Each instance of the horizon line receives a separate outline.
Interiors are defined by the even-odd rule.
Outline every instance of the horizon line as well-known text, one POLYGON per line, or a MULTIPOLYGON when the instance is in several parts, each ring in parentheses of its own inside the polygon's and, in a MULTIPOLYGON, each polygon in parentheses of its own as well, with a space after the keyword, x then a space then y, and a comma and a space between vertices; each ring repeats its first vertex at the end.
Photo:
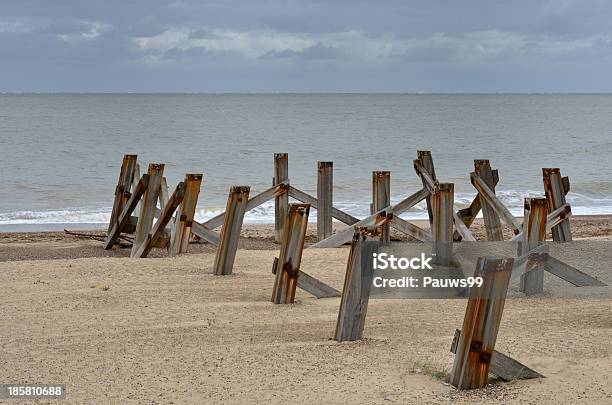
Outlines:
POLYGON ((612 95, 612 92, 512 92, 198 92, 176 91, 169 92, 143 91, 25 91, 21 92, 17 91, 0 91, 0 95, 612 95))

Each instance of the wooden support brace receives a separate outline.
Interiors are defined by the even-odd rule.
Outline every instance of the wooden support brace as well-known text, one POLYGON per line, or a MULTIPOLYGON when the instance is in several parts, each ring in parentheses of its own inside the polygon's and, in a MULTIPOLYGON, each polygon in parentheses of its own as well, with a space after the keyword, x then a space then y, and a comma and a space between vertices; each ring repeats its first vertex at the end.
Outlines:
MULTIPOLYGON (((503 240, 503 236, 500 219, 492 205, 488 203, 485 196, 479 192, 478 195, 479 198, 487 235, 487 240, 492 241, 499 241, 503 240)), ((474 163, 476 175, 482 179, 489 187, 488 187, 494 194, 495 190, 492 171, 489 160, 475 160, 474 163)))
MULTIPOLYGON (((480 199, 479 195, 477 194, 472 201, 468 207, 458 211, 457 214, 464 224, 469 229, 471 225, 476 218, 478 214, 481 210, 481 206, 480 199)), ((492 170, 493 183, 493 187, 495 187, 499 180, 498 169, 492 170)), ((461 241, 462 237, 457 228, 454 234, 454 241, 461 241)))
MULTIPOLYGON (((282 234, 284 227, 284 222, 287 216, 288 204, 288 194, 284 193, 284 194, 276 196, 275 201, 275 241, 280 244, 283 241, 282 234)), ((281 183, 289 180, 288 169, 288 153, 274 153, 274 172, 273 185, 277 185, 281 183)))
POLYGON ((285 228, 283 231, 283 240, 281 246, 279 260, 279 266, 275 279, 271 301, 277 304, 285 304, 294 303, 296 289, 299 277, 299 272, 307 227, 310 205, 308 204, 290 204, 288 208, 288 216, 285 221, 285 228))
POLYGON ((202 174, 186 174, 184 182, 185 184, 185 195, 172 224, 170 243, 168 251, 170 256, 174 256, 186 253, 188 248, 190 235, 192 230, 196 208, 200 191, 202 179, 202 174))
MULTIPOLYGON (((341 293, 337 290, 314 277, 300 270, 297 283, 297 287, 315 296, 317 299, 324 298, 340 297, 341 293)), ((276 274, 279 259, 275 257, 271 273, 276 274)))
POLYGON ((221 233, 220 242, 216 252, 214 267, 213 271, 215 275, 230 275, 232 271, 238 245, 239 238, 250 191, 250 187, 246 186, 233 186, 230 190, 225 212, 226 212, 224 224, 221 233))
MULTIPOLYGON (((545 193, 548 203, 548 211, 552 212, 566 204, 566 200, 565 196, 570 189, 569 180, 567 177, 562 178, 560 172, 560 168, 542 168, 545 193)), ((572 241, 570 222, 568 218, 552 228, 552 237, 554 242, 565 242, 572 241)))
POLYGON ((417 204, 430 195, 429 191, 423 188, 410 196, 401 201, 394 206, 390 206, 367 217, 348 227, 326 239, 308 247, 311 248, 321 248, 336 247, 350 241, 356 227, 364 227, 379 226, 391 220, 392 217, 405 211, 417 204))
MULTIPOLYGON (((372 203, 373 212, 378 212, 391 205, 390 200, 390 171, 374 171, 372 177, 372 194, 373 198, 372 203)), ((381 243, 384 247, 390 244, 390 224, 383 224, 381 232, 381 243)))
POLYGON ((606 286, 607 284, 555 258, 551 256, 549 256, 545 266, 545 270, 554 275, 578 287, 589 286, 606 286))
MULTIPOLYGON (((545 241, 546 232, 547 202, 546 198, 525 198, 524 205, 524 212, 523 235, 522 241, 519 243, 518 256, 526 254, 540 245, 545 241)), ((520 281, 520 291, 524 292, 527 296, 541 293, 543 292, 544 276, 544 265, 539 268, 534 269, 522 275, 520 281)))
MULTIPOLYGON (((133 193, 136 188, 141 177, 140 164, 137 162, 135 167, 134 176, 133 182, 131 188, 131 192, 133 193)), ((134 212, 140 212, 140 201, 139 201, 135 208, 134 212)), ((136 221, 133 228, 129 230, 129 233, 134 233, 136 229, 137 221, 137 220, 136 221)), ((128 232, 124 229, 123 233, 124 232, 128 232)), ((138 217, 134 217, 137 219, 138 217)))
POLYGON ((479 288, 471 288, 468 302, 461 332, 456 345, 456 352, 453 367, 450 374, 449 382, 458 389, 468 389, 483 388, 487 386, 489 370, 505 302, 509 282, 513 266, 513 259, 479 258, 474 277, 483 277, 483 285, 479 288))
POLYGON ((317 236, 319 241, 324 239, 332 235, 332 220, 333 198, 333 162, 323 162, 319 161, 318 164, 317 191, 317 198, 318 202, 317 207, 317 236))
MULTIPOLYGON (((115 197, 108 228, 108 233, 110 233, 114 226, 117 225, 119 216, 122 212, 130 197, 130 192, 134 179, 137 162, 137 155, 126 154, 123 158, 118 183, 115 190, 115 197)), ((140 175, 135 180, 137 181, 140 179, 140 175)))
POLYGON ((354 233, 346 269, 344 284, 335 332, 335 340, 339 342, 359 340, 363 337, 363 333, 373 276, 372 258, 374 253, 378 252, 380 241, 380 228, 357 227, 354 233))
POLYGON ((483 198, 489 208, 491 207, 498 219, 501 218, 513 231, 516 234, 520 233, 521 229, 521 225, 517 220, 496 196, 494 191, 490 189, 485 181, 474 172, 471 172, 471 180, 473 185, 477 190, 481 199, 481 204, 483 198))
POLYGON ((153 247, 157 246, 159 241, 164 235, 165 228, 172 218, 173 215, 177 208, 184 198, 185 190, 185 183, 179 183, 162 211, 160 216, 151 230, 147 237, 139 247, 139 249, 131 256, 134 257, 145 258, 150 252, 153 247))
POLYGON ((410 222, 403 219, 398 216, 392 216, 389 223, 393 228, 402 232, 420 241, 425 242, 432 242, 432 237, 431 233, 415 225, 410 222))
MULTIPOLYGON (((318 199, 292 186, 289 186, 289 196, 299 201, 310 204, 311 208, 318 209, 318 199)), ((331 213, 332 211, 332 217, 348 225, 352 225, 358 223, 359 219, 352 216, 351 215, 332 206, 331 213)))
MULTIPOLYGON (((476 239, 471 232, 464 222, 460 217, 458 213, 453 209, 453 219, 456 231, 460 236, 459 240, 476 241, 476 239)), ((456 240, 455 236, 453 234, 453 239, 456 240)))
MULTIPOLYGON (((497 376, 505 381, 509 381, 523 379, 546 378, 544 376, 514 359, 500 352, 493 350, 491 357, 490 367, 489 372, 497 376)), ((451 352, 455 355, 457 346, 461 333, 460 329, 456 329, 451 348, 451 352)))
POLYGON ((148 169, 149 182, 141 203, 141 208, 132 246, 131 256, 134 257, 143 243, 146 239, 152 227, 156 211, 156 207, 163 175, 164 168, 164 164, 150 163, 148 169))
POLYGON ((148 174, 144 174, 139 181, 133 191, 128 201, 120 214, 116 223, 108 234, 104 244, 104 249, 106 250, 111 249, 125 226, 130 222, 132 213, 138 204, 148 185, 149 179, 148 174))
POLYGON ((433 246, 433 250, 432 254, 434 263, 445 266, 449 266, 453 261, 453 219, 454 183, 438 183, 436 189, 435 193, 431 195, 433 218, 432 234, 433 246))
POLYGON ((169 198, 169 189, 167 183, 166 177, 164 176, 161 181, 160 187, 159 200, 159 205, 160 209, 163 209, 168 202, 169 198))

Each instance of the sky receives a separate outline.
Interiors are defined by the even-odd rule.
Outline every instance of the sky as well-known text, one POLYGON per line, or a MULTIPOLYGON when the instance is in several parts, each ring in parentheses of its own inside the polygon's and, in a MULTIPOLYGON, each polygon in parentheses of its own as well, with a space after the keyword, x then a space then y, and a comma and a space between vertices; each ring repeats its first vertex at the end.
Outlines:
POLYGON ((345 92, 437 93, 476 92, 612 92, 612 0, 378 0, 260 0, 191 0, 173 1, 149 0, 0 0, 0 92, 204 92, 208 93, 345 92))

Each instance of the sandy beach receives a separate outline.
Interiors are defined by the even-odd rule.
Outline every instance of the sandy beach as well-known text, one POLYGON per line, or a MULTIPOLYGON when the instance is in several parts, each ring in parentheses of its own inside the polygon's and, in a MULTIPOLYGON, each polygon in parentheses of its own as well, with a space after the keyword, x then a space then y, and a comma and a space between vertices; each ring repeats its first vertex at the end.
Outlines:
MULTIPOLYGON (((363 341, 341 344, 332 340, 340 299, 318 299, 298 289, 296 305, 273 305, 270 301, 273 279, 269 269, 279 247, 271 241, 271 226, 246 226, 232 276, 217 277, 210 274, 215 252, 206 244, 191 244, 189 254, 175 258, 129 259, 129 249, 103 250, 100 242, 56 233, 0 234, 1 335, 0 381, 66 383, 69 403, 144 403, 148 404, 195 403, 399 403, 608 403, 612 402, 612 298, 587 299, 590 287, 575 288, 547 275, 545 293, 542 297, 510 299, 507 303, 496 348, 544 374, 546 379, 503 383, 495 381, 486 389, 460 393, 443 381, 453 364, 449 348, 454 329, 461 326, 466 300, 371 300, 363 341)), ((573 218, 572 227, 577 241, 558 249, 559 257, 574 265, 589 260, 588 272, 612 286, 612 270, 592 259, 595 241, 612 235, 611 217, 573 218)), ((341 290, 349 247, 333 249, 306 249, 302 269, 341 290)), ((482 234, 481 224, 475 225, 476 235, 482 234)), ((165 256, 163 251, 155 250, 155 256, 165 256)))

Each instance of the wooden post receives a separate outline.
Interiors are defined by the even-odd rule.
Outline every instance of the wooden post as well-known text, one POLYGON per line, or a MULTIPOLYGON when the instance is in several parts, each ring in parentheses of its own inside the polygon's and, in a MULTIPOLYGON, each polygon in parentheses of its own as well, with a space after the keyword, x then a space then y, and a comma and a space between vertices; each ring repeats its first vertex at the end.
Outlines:
MULTIPOLYGON (((482 209, 484 222, 488 241, 503 241, 503 235, 499 216, 491 205, 489 205, 483 197, 479 196, 480 202, 482 209)), ((495 179, 490 164, 489 160, 474 160, 475 173, 488 185, 491 191, 495 192, 495 179)))
POLYGON ((333 198, 333 162, 324 162, 318 161, 318 168, 317 193, 317 236, 319 241, 320 241, 332 235, 332 220, 333 198))
MULTIPOLYGON (((391 205, 390 200, 390 171, 374 171, 372 178, 372 194, 373 198, 372 203, 372 209, 373 213, 377 212, 391 205)), ((390 245, 390 225, 385 223, 382 227, 381 238, 381 245, 390 245)))
MULTIPOLYGON (((525 198, 524 207, 524 219, 522 235, 522 239, 519 245, 518 256, 524 255, 538 246, 544 243, 546 234, 546 225, 548 209, 548 202, 546 198, 525 198)), ((543 292, 544 271, 544 266, 534 269, 520 276, 520 291, 522 291, 527 295, 539 294, 543 292)))
POLYGON ((225 212, 224 223, 221 231, 220 242, 216 252, 214 267, 214 275, 227 275, 232 274, 232 271, 237 249, 242 225, 248 201, 250 190, 250 186, 232 186, 230 190, 225 212))
POLYGON ((356 227, 353 237, 346 270, 343 289, 335 334, 335 340, 339 342, 358 340, 362 339, 373 276, 373 267, 372 262, 374 253, 378 252, 380 244, 380 229, 371 227, 356 227))
MULTIPOLYGON (((431 155, 431 151, 417 151, 417 159, 429 174, 434 181, 437 181, 433 160, 431 155)), ((433 226, 433 214, 431 200, 431 195, 426 200, 427 207, 430 224, 430 226, 433 226)), ((426 181, 421 177, 424 187, 426 187, 426 181)))
POLYGON ((310 204, 289 204, 288 211, 283 236, 271 301, 277 304, 283 304, 294 303, 295 297, 295 293, 298 282, 299 272, 304 245, 310 207, 310 204))
MULTIPOLYGON (((110 233, 113 227, 117 225, 118 218, 130 197, 130 192, 134 179, 137 162, 137 155, 126 154, 123 158, 118 183, 115 190, 115 197, 108 228, 108 233, 110 233)), ((140 176, 137 177, 136 182, 140 181, 140 176)))
MULTIPOLYGON (((140 164, 137 162, 135 166, 134 176, 134 180, 131 187, 132 193, 137 188, 139 181, 141 177, 140 164)), ((140 198, 134 210, 134 212, 139 213, 141 204, 140 203, 140 198)), ((130 230, 130 233, 134 233, 136 227, 137 221, 134 221, 134 224, 133 229, 130 230)))
POLYGON ((438 183, 436 187, 436 191, 432 196, 433 224, 432 228, 433 250, 433 262, 440 265, 447 266, 451 264, 453 260, 453 223, 454 183, 438 183))
POLYGON ((134 257, 141 245, 146 239, 152 227, 156 210, 156 206, 161 186, 164 168, 164 164, 150 163, 148 169, 148 175, 149 181, 141 203, 141 208, 135 233, 132 247, 131 256, 134 257))
POLYGON ((175 256, 187 252, 191 230, 193 223, 202 180, 202 174, 186 174, 184 182, 185 184, 185 195, 176 215, 171 231, 171 240, 169 246, 169 256, 175 256))
POLYGON ((136 257, 143 258, 147 257, 153 247, 158 247, 164 236, 164 232, 167 225, 170 221, 174 213, 184 198, 185 188, 185 184, 180 182, 162 210, 158 219, 145 239, 136 252, 132 254, 132 257, 136 257))
POLYGON ((483 283, 480 288, 476 287, 471 288, 462 329, 457 344, 453 367, 450 374, 449 380, 452 385, 459 389, 468 389, 483 388, 487 386, 491 359, 493 353, 500 324, 513 265, 513 259, 495 259, 482 257, 478 259, 474 277, 483 277, 483 283))
MULTIPOLYGON (((562 179, 559 168, 542 168, 545 193, 548 203, 548 211, 552 212, 565 204, 566 200, 565 196, 569 190, 569 179, 566 177, 562 179)), ((572 237, 569 218, 566 218, 564 221, 552 228, 552 237, 554 242, 565 242, 572 241, 572 237)))
MULTIPOLYGON (((284 227, 284 222, 287 216, 288 204, 288 193, 284 193, 275 197, 275 239, 276 243, 281 243, 283 239, 282 234, 284 227)), ((288 153, 274 153, 274 171, 273 186, 289 180, 288 171, 288 153)))

